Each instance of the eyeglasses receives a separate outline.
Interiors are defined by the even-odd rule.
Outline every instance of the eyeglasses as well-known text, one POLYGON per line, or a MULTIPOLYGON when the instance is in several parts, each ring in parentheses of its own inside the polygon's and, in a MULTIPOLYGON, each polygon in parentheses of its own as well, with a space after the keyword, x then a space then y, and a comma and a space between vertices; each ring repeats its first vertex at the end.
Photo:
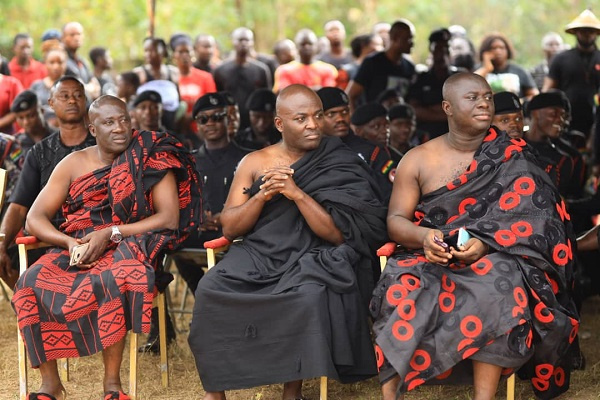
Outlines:
POLYGON ((226 111, 221 113, 217 113, 210 115, 200 115, 196 116, 195 120, 202 125, 207 124, 209 120, 215 123, 223 121, 223 120, 227 115, 226 111))

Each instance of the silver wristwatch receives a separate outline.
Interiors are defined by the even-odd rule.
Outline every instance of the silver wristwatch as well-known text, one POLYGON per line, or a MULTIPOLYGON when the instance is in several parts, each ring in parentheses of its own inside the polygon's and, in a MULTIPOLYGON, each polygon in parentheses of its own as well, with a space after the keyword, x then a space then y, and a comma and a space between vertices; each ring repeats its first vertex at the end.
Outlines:
POLYGON ((119 226, 114 225, 116 226, 112 226, 112 233, 110 237, 110 240, 115 243, 119 243, 122 241, 123 237, 118 227, 119 226))

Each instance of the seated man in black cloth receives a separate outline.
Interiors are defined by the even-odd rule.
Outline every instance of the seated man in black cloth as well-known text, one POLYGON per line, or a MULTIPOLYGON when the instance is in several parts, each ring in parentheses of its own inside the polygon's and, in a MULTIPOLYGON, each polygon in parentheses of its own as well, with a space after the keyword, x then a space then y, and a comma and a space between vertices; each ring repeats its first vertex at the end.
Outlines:
POLYGON ((276 98, 275 94, 269 89, 256 89, 247 100, 246 107, 249 112, 249 116, 250 126, 240 131, 235 137, 235 142, 241 147, 254 150, 260 149, 278 142, 281 140, 281 135, 274 126, 274 118, 276 98))
POLYGON ((205 399, 225 399, 225 390, 284 382, 283 400, 301 399, 302 379, 327 376, 347 383, 367 378, 376 372, 365 308, 372 282, 371 255, 385 234, 385 209, 367 164, 338 139, 321 135, 320 127, 323 116, 321 100, 313 91, 303 85, 292 85, 282 90, 277 100, 275 124, 283 137, 282 142, 249 154, 240 163, 221 217, 224 235, 231 240, 243 235, 243 241, 232 245, 223 259, 203 277, 198 286, 189 341, 206 394, 205 399))
POLYGON ((101 96, 89 108, 90 131, 99 144, 66 156, 57 166, 32 206, 27 219, 27 229, 41 240, 55 246, 22 274, 17 283, 12 301, 31 364, 40 370, 42 382, 39 392, 28 395, 29 400, 65 400, 66 393, 58 375, 56 359, 66 357, 82 357, 102 351, 104 364, 104 400, 128 400, 121 387, 120 368, 127 330, 148 332, 153 297, 156 293, 155 270, 163 251, 181 242, 199 221, 200 196, 199 185, 191 157, 180 142, 168 134, 148 131, 132 131, 130 118, 125 103, 114 96, 101 96), (57 229, 50 220, 62 206, 66 221, 57 229), (73 261, 73 254, 80 245, 88 246, 82 251, 80 260, 73 261))
POLYGON ((322 130, 325 135, 339 137, 344 143, 358 154, 370 167, 382 191, 388 198, 391 193, 391 184, 393 180, 393 162, 385 149, 361 137, 356 135, 350 126, 350 120, 349 99, 346 93, 341 89, 334 87, 325 87, 318 90, 317 93, 322 101, 324 112, 324 117, 322 121, 322 130))
POLYGON ((390 238, 402 246, 389 260, 373 295, 371 311, 375 319, 373 327, 384 400, 403 399, 403 393, 425 383, 442 384, 452 383, 474 384, 474 400, 493 400, 501 375, 507 376, 517 369, 522 377, 530 378, 537 396, 548 399, 568 390, 571 363, 566 353, 577 334, 579 321, 570 293, 572 283, 574 238, 565 205, 548 176, 535 162, 529 148, 522 139, 513 139, 490 125, 494 111, 491 89, 483 77, 469 73, 459 73, 448 78, 444 85, 442 106, 448 118, 450 132, 409 151, 399 162, 387 219, 390 238), (459 244, 455 234, 463 227, 471 237, 459 244))

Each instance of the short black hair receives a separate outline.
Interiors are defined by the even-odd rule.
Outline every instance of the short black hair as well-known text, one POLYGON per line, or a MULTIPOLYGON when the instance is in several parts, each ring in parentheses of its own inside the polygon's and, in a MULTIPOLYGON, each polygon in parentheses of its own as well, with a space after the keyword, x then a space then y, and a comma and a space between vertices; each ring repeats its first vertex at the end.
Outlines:
POLYGON ((140 80, 139 76, 135 73, 131 71, 127 71, 129 72, 124 72, 120 74, 122 80, 126 83, 130 84, 137 89, 140 85, 140 80))
POLYGON ((20 33, 16 34, 13 40, 13 46, 16 45, 19 40, 24 39, 31 39, 31 36, 27 33, 20 33))
POLYGON ((100 58, 105 56, 107 51, 105 48, 101 47, 95 47, 91 49, 89 53, 89 57, 95 66, 100 58))
POLYGON ((360 57, 363 49, 364 48, 369 45, 373 38, 375 34, 364 34, 356 36, 351 40, 350 44, 352 55, 356 58, 360 57))

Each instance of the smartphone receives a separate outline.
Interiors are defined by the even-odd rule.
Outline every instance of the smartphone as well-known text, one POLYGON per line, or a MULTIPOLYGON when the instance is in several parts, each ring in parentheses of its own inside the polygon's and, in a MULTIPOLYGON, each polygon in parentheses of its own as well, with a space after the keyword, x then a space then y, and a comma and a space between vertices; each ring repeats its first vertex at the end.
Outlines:
POLYGON ((443 247, 444 247, 445 251, 448 252, 450 251, 449 248, 448 244, 446 243, 441 239, 440 239, 436 236, 433 237, 434 242, 443 247))
POLYGON ((72 266, 79 264, 80 261, 89 246, 89 243, 85 243, 80 245, 74 246, 71 253, 70 264, 72 266))
POLYGON ((464 246, 466 243, 471 237, 467 230, 462 227, 458 230, 457 247, 464 246))

